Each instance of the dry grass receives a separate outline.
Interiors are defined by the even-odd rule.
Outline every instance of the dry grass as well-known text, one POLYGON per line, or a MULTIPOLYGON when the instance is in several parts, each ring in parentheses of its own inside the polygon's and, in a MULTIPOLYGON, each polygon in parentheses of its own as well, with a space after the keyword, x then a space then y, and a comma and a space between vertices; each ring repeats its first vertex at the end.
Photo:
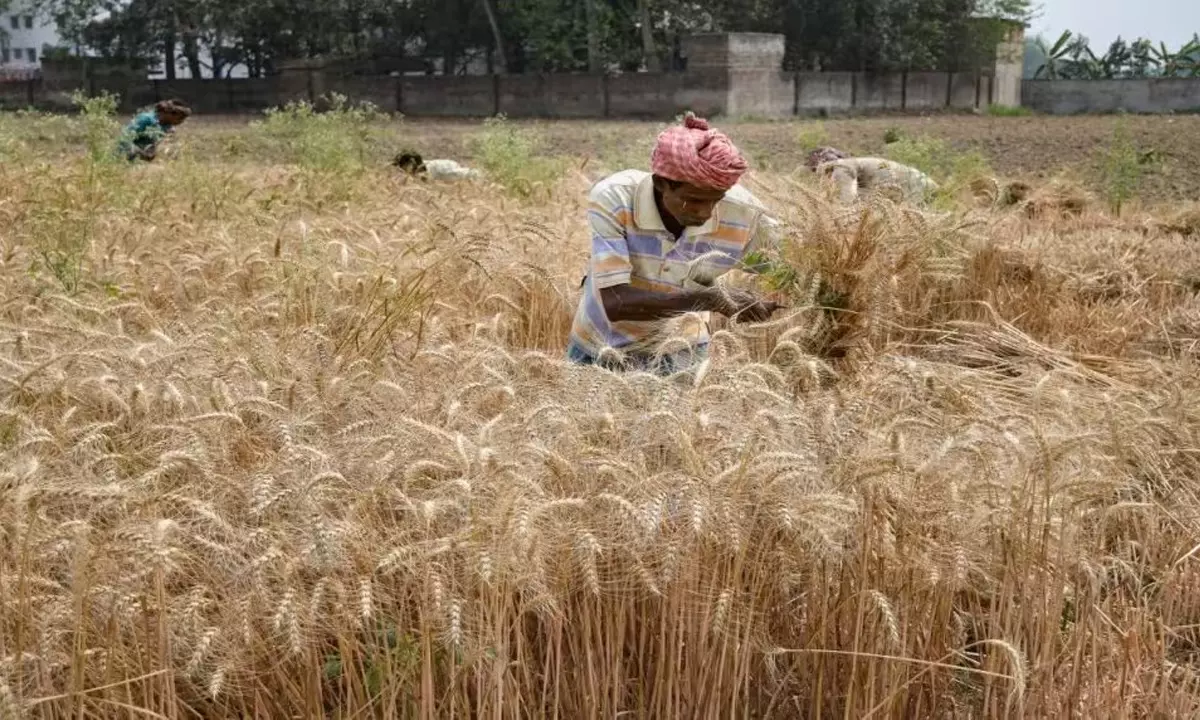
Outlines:
POLYGON ((131 717, 680 717, 1194 717, 1200 710, 1200 412, 1195 403, 1200 314, 1194 279, 1200 256, 1194 240, 1161 231, 1150 216, 1111 221, 1091 203, 1070 212, 989 209, 934 216, 882 204, 851 212, 781 175, 754 178, 794 231, 784 255, 795 273, 782 288, 793 309, 767 328, 728 328, 715 336, 713 358, 696 377, 621 376, 560 361, 586 251, 583 177, 569 174, 531 202, 490 187, 406 184, 381 169, 326 173, 243 158, 181 156, 153 167, 109 168, 22 151, 0 165, 0 323, 0 715, 48 718, 131 717), (80 261, 73 293, 45 263, 48 248, 80 261), (837 296, 841 310, 814 308, 815 298, 837 296))

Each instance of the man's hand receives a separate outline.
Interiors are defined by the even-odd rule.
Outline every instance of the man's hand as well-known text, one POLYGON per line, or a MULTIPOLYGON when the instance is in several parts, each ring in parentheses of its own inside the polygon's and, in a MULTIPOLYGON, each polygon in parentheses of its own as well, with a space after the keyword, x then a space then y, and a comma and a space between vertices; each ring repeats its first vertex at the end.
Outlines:
POLYGON ((773 302, 763 301, 750 292, 731 288, 716 287, 673 293, 665 293, 636 289, 627 284, 600 289, 600 294, 606 316, 611 322, 628 321, 648 321, 675 316, 683 313, 708 311, 750 322, 763 322, 780 306, 773 302))
POLYGON ((710 310, 734 319, 749 322, 764 322, 780 307, 777 303, 760 299, 752 293, 739 289, 718 287, 711 290, 710 305, 710 310))

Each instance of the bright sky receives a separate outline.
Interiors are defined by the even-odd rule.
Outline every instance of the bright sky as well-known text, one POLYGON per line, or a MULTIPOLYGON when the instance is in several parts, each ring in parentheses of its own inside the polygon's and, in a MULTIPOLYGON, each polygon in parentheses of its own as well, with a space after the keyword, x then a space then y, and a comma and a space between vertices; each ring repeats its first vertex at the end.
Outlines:
POLYGON ((1099 55, 1118 35, 1129 41, 1143 36, 1155 43, 1164 42, 1173 50, 1190 40, 1195 32, 1200 32, 1200 1, 1194 0, 1049 0, 1042 0, 1041 15, 1034 20, 1029 31, 1031 36, 1042 34, 1052 44, 1065 29, 1084 34, 1090 40, 1092 49, 1099 55))

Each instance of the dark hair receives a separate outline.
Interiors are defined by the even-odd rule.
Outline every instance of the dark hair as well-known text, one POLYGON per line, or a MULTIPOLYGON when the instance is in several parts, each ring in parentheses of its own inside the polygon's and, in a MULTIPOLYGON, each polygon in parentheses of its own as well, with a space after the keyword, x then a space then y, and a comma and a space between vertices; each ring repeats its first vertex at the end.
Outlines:
POLYGON ((653 175, 653 180, 657 183, 665 184, 670 190, 677 190, 685 184, 683 181, 674 180, 658 175, 653 175))
POLYGON ((414 150, 406 150, 397 154, 393 160, 392 165, 411 174, 416 174, 425 172, 425 167, 422 156, 414 150))
POLYGON ((850 157, 847 153, 831 147, 819 147, 812 151, 808 156, 804 165, 815 171, 819 165, 850 157))
POLYGON ((155 106, 155 112, 166 115, 175 115, 186 118, 191 116, 192 110, 184 103, 176 99, 171 99, 159 102, 155 106))

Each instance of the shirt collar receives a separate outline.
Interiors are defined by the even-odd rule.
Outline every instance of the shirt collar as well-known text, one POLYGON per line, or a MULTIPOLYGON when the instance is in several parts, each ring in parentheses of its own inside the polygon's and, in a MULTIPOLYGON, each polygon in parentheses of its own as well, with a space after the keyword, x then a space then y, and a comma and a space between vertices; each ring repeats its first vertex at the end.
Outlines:
MULTIPOLYGON (((634 222, 639 229, 663 232, 668 232, 656 205, 653 183, 653 175, 647 175, 639 184, 634 196, 633 207, 634 222)), ((686 229, 685 235, 704 235, 714 233, 719 223, 720 202, 711 217, 701 226, 686 229)))

